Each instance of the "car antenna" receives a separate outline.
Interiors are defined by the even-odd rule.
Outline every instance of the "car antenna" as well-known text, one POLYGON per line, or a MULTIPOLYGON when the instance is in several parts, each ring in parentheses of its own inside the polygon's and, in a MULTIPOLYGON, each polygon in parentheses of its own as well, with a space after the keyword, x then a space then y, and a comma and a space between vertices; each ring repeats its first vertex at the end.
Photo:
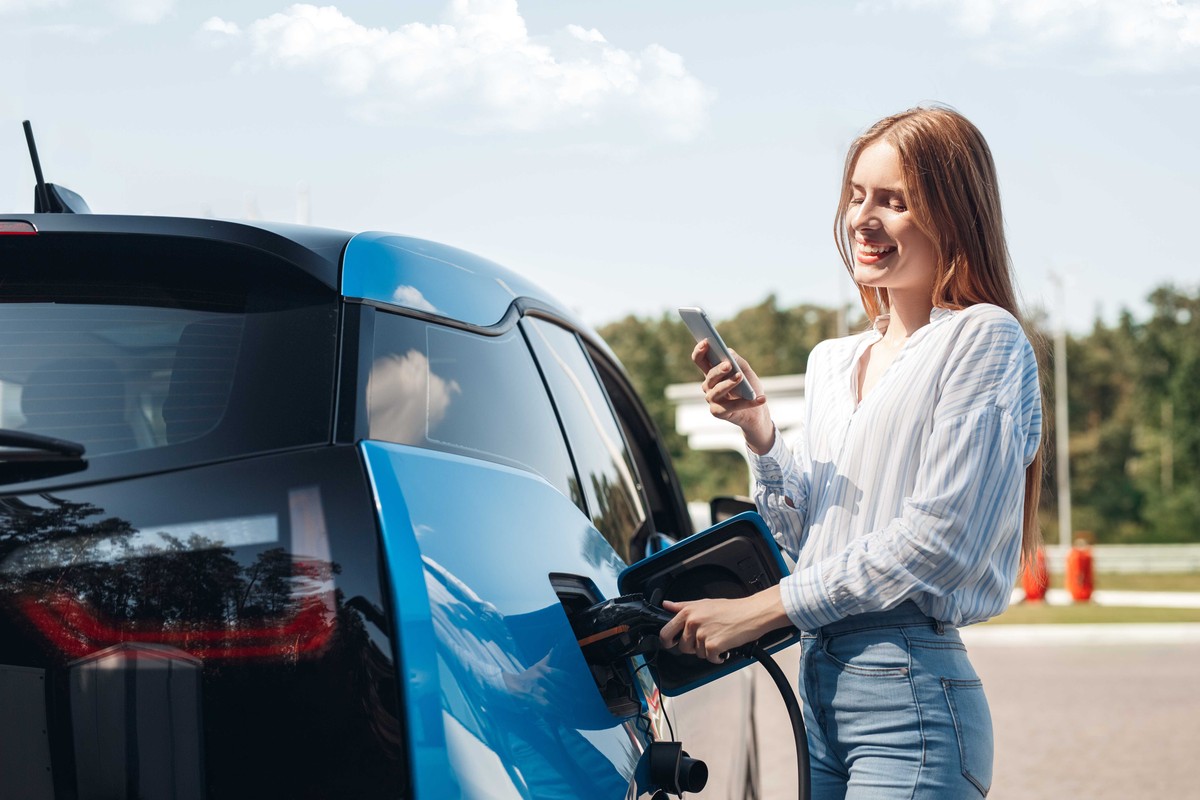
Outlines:
POLYGON ((91 209, 83 198, 75 192, 65 187, 45 182, 43 175, 30 121, 25 119, 23 126, 33 166, 36 182, 35 188, 34 213, 91 213, 91 209))

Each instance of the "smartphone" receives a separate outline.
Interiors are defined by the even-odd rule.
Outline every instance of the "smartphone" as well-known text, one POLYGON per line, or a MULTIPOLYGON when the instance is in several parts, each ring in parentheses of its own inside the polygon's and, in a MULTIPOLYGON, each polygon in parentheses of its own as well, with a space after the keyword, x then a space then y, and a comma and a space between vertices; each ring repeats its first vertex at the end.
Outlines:
POLYGON ((722 361, 728 361, 732 366, 731 375, 743 375, 743 379, 734 389, 736 394, 746 400, 754 400, 757 396, 705 311, 697 307, 680 307, 678 312, 697 342, 707 339, 710 350, 710 361, 713 366, 722 361))

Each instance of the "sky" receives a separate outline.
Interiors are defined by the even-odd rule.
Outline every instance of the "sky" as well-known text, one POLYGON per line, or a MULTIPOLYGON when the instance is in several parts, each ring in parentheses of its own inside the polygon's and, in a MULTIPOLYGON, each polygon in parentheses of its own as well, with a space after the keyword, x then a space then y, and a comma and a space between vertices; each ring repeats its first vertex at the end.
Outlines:
POLYGON ((853 138, 882 116, 922 103, 951 104, 981 128, 997 161, 1008 237, 1022 299, 1079 333, 1127 308, 1144 318, 1148 292, 1167 282, 1191 291, 1200 288, 1200 260, 1189 245, 1200 186, 1200 3, 1195 0, 760 0, 743 4, 708 0, 524 0, 339 0, 336 5, 289 4, 284 0, 0 0, 0 211, 31 211, 34 182, 20 121, 32 120, 46 179, 82 194, 96 212, 302 221, 343 230, 382 230, 431 239, 478 253, 527 275, 595 326, 632 314, 655 317, 682 305, 703 305, 718 320, 774 294, 781 305, 850 303, 855 294, 835 249, 832 225, 845 152, 853 138))

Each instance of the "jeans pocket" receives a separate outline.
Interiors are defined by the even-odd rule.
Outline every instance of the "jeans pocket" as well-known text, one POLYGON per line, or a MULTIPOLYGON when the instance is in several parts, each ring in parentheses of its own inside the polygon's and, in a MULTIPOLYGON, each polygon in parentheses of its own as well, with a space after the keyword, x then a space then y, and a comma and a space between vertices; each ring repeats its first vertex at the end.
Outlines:
POLYGON ((988 705, 981 680, 955 680, 943 678, 942 683, 952 717, 959 748, 962 775, 984 796, 988 794, 992 780, 994 744, 992 722, 988 705))
POLYGON ((825 640, 823 649, 825 654, 844 671, 866 677, 907 678, 910 671, 910 660, 906 639, 895 629, 885 629, 841 634, 829 637, 825 640))

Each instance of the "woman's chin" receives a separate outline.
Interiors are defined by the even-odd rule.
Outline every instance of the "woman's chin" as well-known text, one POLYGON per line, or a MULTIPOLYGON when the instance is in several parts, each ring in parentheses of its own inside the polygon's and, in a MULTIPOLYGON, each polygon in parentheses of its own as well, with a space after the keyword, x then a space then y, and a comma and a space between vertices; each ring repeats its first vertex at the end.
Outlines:
POLYGON ((855 282, 861 286, 881 288, 886 281, 887 270, 856 263, 853 275, 855 282))

